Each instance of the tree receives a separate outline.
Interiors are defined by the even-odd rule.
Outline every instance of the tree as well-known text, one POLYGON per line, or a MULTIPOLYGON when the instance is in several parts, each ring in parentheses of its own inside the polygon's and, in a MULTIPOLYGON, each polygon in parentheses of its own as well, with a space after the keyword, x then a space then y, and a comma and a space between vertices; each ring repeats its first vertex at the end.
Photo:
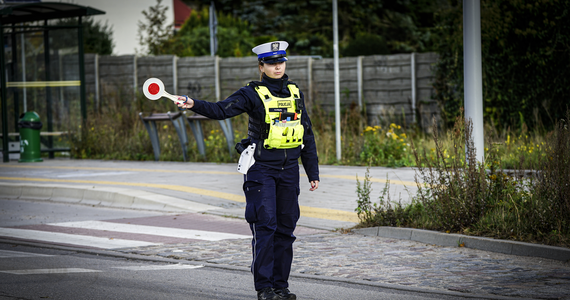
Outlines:
MULTIPOLYGON (((166 52, 180 56, 206 56, 210 54, 209 12, 208 7, 203 7, 201 11, 193 10, 190 16, 184 23, 179 31, 166 41, 162 45, 166 52)), ((254 54, 250 51, 259 40, 252 37, 250 31, 250 25, 246 22, 227 14, 222 13, 218 13, 218 50, 217 55, 224 57, 241 57, 254 54)))
MULTIPOLYGON (((443 0, 339 0, 339 34, 341 55, 360 55, 433 51, 435 43, 433 32, 435 25, 434 14, 443 0), (360 46, 366 41, 362 36, 371 37, 377 48, 373 45, 360 46)), ((287 1, 255 0, 236 1, 232 0, 214 0, 215 5, 219 12, 227 14, 248 22, 251 27, 251 35, 262 40, 269 35, 289 42, 288 52, 297 55, 319 55, 325 57, 333 57, 332 28, 332 4, 330 0, 291 0, 287 1)), ((192 7, 208 6, 212 2, 208 0, 184 0, 192 7)))
MULTIPOLYGON (((96 21, 91 17, 82 18, 84 45, 84 53, 94 53, 102 55, 111 55, 114 48, 114 44, 112 39, 113 33, 112 27, 106 23, 103 25, 100 21, 96 21)), ((57 48, 68 47, 77 43, 77 34, 64 34, 58 35, 58 37, 54 39, 54 47, 57 48)), ((59 19, 54 22, 54 26, 76 26, 78 22, 77 18, 69 18, 67 19, 59 19)))
MULTIPOLYGON (((557 120, 564 117, 570 94, 570 24, 566 21, 570 16, 570 2, 551 0, 532 2, 516 0, 481 0, 481 32, 484 114, 486 120, 498 125, 498 130, 511 125, 534 127, 541 124, 552 127, 557 120)), ((436 71, 436 98, 440 102, 449 125, 459 113, 459 108, 463 106, 463 48, 462 5, 451 0, 438 16, 438 35, 440 39, 437 50, 440 56, 436 71)))
POLYGON ((84 28, 84 53, 96 53, 102 55, 111 55, 113 51, 114 45, 112 38, 113 33, 112 28, 106 22, 103 26, 99 21, 95 22, 92 18, 86 18, 82 21, 84 28))
POLYGON ((139 50, 136 50, 137 53, 152 55, 168 54, 167 53, 164 48, 164 44, 172 35, 173 24, 166 24, 166 12, 168 8, 164 5, 162 5, 162 0, 157 0, 156 5, 150 7, 142 12, 146 20, 144 22, 138 21, 138 30, 139 44, 143 47, 139 50))

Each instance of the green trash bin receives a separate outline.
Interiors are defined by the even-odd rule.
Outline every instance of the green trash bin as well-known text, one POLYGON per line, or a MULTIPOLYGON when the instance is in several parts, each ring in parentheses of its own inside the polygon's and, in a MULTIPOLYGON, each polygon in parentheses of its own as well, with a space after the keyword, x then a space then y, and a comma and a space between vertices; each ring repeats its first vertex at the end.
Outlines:
POLYGON ((41 154, 40 131, 43 125, 41 123, 39 115, 35 112, 26 112, 20 116, 20 119, 18 125, 20 133, 20 157, 19 162, 42 162, 41 154))

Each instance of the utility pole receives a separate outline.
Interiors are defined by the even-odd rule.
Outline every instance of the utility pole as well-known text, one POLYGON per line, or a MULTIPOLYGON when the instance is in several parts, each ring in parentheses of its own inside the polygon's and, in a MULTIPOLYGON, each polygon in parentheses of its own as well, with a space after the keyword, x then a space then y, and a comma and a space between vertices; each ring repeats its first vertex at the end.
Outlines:
MULTIPOLYGON (((463 16, 464 60, 464 101, 465 119, 467 123, 470 119, 472 123, 472 135, 474 151, 476 151, 476 157, 479 162, 483 162, 485 157, 484 142, 483 108, 482 93, 482 72, 481 49, 481 28, 480 5, 480 0, 463 0, 463 16)), ((469 146, 467 142, 466 147, 466 154, 469 146)))
POLYGON ((335 120, 336 142, 336 147, 337 161, 340 162, 341 160, 341 146, 340 107, 339 66, 338 24, 338 13, 337 0, 333 0, 333 35, 334 63, 334 80, 335 102, 335 120))

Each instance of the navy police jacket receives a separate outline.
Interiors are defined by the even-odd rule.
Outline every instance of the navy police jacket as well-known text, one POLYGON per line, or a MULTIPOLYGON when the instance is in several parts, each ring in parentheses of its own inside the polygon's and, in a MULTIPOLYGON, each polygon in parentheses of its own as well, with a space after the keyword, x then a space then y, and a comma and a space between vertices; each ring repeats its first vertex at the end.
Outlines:
MULTIPOLYGON (((319 180, 318 160, 316 146, 311 122, 308 115, 305 107, 303 107, 301 120, 304 126, 303 147, 287 149, 266 149, 262 146, 264 142, 252 138, 252 142, 257 145, 254 157, 257 164, 276 169, 288 169, 298 164, 298 158, 300 157, 309 181, 319 180)), ((194 106, 190 109, 199 114, 207 117, 211 119, 221 120, 233 117, 246 112, 252 118, 264 122, 265 118, 265 110, 262 101, 252 85, 250 84, 241 88, 226 99, 215 103, 198 100, 194 100, 194 106)), ((264 75, 262 81, 255 84, 266 86, 272 94, 277 97, 287 97, 291 95, 287 85, 293 83, 288 81, 288 76, 284 75, 281 79, 272 79, 264 75)), ((304 102, 304 96, 301 91, 301 97, 304 102)))

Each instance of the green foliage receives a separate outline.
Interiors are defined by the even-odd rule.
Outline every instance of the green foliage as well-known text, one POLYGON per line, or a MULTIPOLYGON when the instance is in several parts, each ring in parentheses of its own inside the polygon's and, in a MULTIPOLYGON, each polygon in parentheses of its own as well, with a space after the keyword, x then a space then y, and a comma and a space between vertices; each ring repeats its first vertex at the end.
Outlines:
POLYGON ((369 171, 369 166, 366 170, 364 180, 361 186, 358 176, 356 176, 357 186, 357 190, 356 190, 358 197, 357 202, 357 206, 355 210, 361 222, 365 222, 368 220, 372 219, 373 215, 373 203, 370 198, 370 195, 372 191, 370 178, 369 171))
MULTIPOLYGON (((570 2, 550 0, 532 2, 516 0, 504 0, 500 1, 482 0, 481 5, 481 43, 482 51, 484 115, 486 119, 496 125, 500 129, 506 129, 510 123, 520 128, 525 124, 530 127, 541 125, 542 121, 548 128, 552 128, 554 122, 562 117, 567 107, 570 82, 570 23, 565 21, 570 17, 570 2)), ((437 33, 440 39, 437 49, 440 58, 436 70, 436 98, 440 103, 448 124, 451 125, 463 104, 463 46, 462 7, 461 2, 451 1, 438 12, 437 33)))
MULTIPOLYGON (((144 127, 137 114, 131 111, 144 111, 149 101, 148 101, 139 96, 135 102, 114 101, 125 96, 120 89, 116 89, 114 97, 105 97, 105 102, 100 111, 91 111, 87 120, 82 124, 75 124, 80 134, 74 136, 71 149, 71 156, 76 158, 93 159, 149 160, 154 160, 153 153, 149 138, 144 127)), ((165 129, 159 126, 159 136, 164 135, 165 129)), ((90 103, 90 107, 94 103, 90 103)))
POLYGON ((361 223, 356 227, 385 226, 402 226, 414 223, 414 219, 421 217, 423 210, 421 203, 414 201, 412 205, 402 206, 401 201, 395 202, 391 202, 389 191, 390 182, 387 177, 385 185, 380 194, 378 203, 372 201, 370 197, 372 190, 369 172, 370 166, 368 166, 365 173, 365 177, 362 186, 357 176, 357 193, 358 197, 356 210, 361 223))
MULTIPOLYGON (((433 34, 434 22, 434 15, 443 0, 430 1, 426 0, 413 1, 403 0, 380 1, 376 0, 339 0, 338 5, 338 23, 341 55, 352 56, 391 53, 424 52, 433 50, 435 38, 433 34)), ((255 39, 255 45, 272 40, 285 40, 289 42, 289 53, 295 55, 319 55, 325 57, 333 57, 332 24, 332 1, 310 0, 273 1, 269 0, 245 1, 217 0, 214 3, 219 15, 229 15, 250 24, 250 36, 255 39)), ((208 7, 212 1, 200 0, 188 1, 194 7, 208 7)), ((247 55, 253 55, 247 51, 247 55)))
POLYGON ((91 18, 86 18, 82 21, 84 28, 84 53, 96 53, 100 55, 111 55, 113 51, 114 46, 112 38, 113 34, 112 28, 106 22, 104 25, 99 21, 95 21, 91 18))
POLYGON ((364 137, 364 143, 360 155, 360 159, 363 163, 367 161, 372 165, 376 166, 381 165, 391 167, 411 166, 408 138, 399 125, 392 123, 386 130, 382 130, 382 126, 366 127, 361 135, 364 137))
POLYGON ((465 127, 463 119, 459 116, 453 131, 455 135, 453 142, 453 157, 450 161, 444 154, 443 144, 440 140, 436 129, 434 135, 436 160, 429 159, 425 151, 419 152, 414 148, 414 154, 418 163, 417 172, 425 186, 418 185, 418 197, 420 201, 431 216, 431 225, 433 229, 444 230, 456 232, 463 228, 468 227, 477 220, 480 213, 486 209, 487 187, 485 165, 479 163, 473 146, 471 122, 465 127))
POLYGON ((389 50, 387 45, 384 39, 380 36, 375 34, 365 33, 358 33, 356 37, 351 41, 348 44, 340 53, 344 56, 374 55, 377 54, 389 54, 389 50))
MULTIPOLYGON (((167 41, 163 43, 164 53, 174 54, 178 56, 205 56, 210 55, 210 40, 209 17, 209 10, 205 6, 201 11, 193 10, 190 16, 184 23, 179 31, 167 41)), ((221 57, 241 57, 254 54, 250 51, 256 44, 257 40, 251 36, 250 29, 250 25, 246 22, 227 14, 221 13, 217 14, 218 25, 217 30, 218 48, 217 55, 221 57)))

